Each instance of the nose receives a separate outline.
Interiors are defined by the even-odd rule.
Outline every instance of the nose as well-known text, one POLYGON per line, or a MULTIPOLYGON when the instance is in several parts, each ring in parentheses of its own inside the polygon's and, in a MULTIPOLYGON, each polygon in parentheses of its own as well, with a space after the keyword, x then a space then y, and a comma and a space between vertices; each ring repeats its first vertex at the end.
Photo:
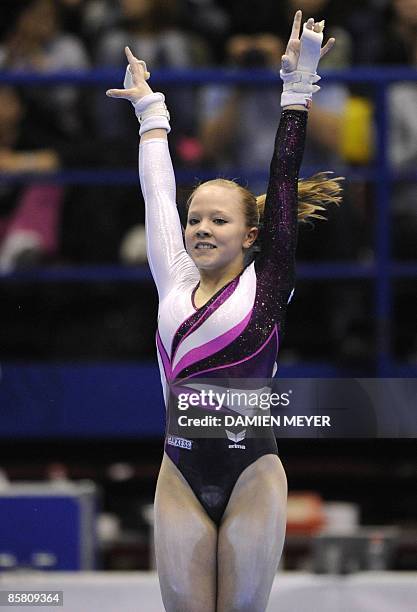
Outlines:
POLYGON ((200 227, 197 231, 196 233, 197 237, 201 238, 206 236, 210 235, 210 231, 208 229, 200 227))

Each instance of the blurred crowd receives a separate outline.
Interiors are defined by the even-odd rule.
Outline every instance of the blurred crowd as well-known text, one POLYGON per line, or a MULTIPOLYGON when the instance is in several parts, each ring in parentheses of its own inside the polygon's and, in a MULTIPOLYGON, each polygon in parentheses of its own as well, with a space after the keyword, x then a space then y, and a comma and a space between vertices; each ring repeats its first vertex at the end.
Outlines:
MULTIPOLYGON (((417 0, 281 0, 161 0, 3 0, 0 10, 0 70, 34 71, 43 73, 111 67, 122 69, 126 62, 123 49, 126 45, 153 70, 161 68, 194 68, 209 66, 274 69, 278 72, 295 10, 301 7, 304 15, 326 20, 326 37, 336 36, 336 48, 321 62, 321 69, 384 65, 417 66, 417 0)), ((48 173, 74 169, 136 169, 137 159, 137 122, 128 103, 105 98, 106 85, 94 87, 67 85, 5 85, 0 83, 0 173, 36 173, 36 181, 0 181, 0 272, 42 263, 91 263, 110 262, 143 263, 146 259, 143 224, 144 212, 138 185, 76 185, 48 182, 48 173)), ((172 117, 170 143, 175 169, 196 177, 200 168, 223 176, 238 175, 256 194, 265 192, 266 181, 262 174, 268 169, 280 110, 279 99, 281 86, 278 74, 276 87, 244 87, 214 84, 199 87, 171 85, 163 88, 172 117)), ((371 163, 375 155, 375 108, 370 85, 323 84, 310 111, 307 146, 303 164, 306 169, 331 170, 345 166, 362 167, 371 163)), ((378 213, 372 184, 357 179, 346 184, 343 207, 329 213, 330 223, 317 224, 314 230, 302 228, 299 243, 299 260, 372 260, 375 217, 378 213)), ((395 169, 413 169, 417 160, 417 83, 407 82, 390 85, 388 101, 389 123, 389 159, 395 169)), ((394 185, 391 202, 394 256, 400 259, 417 259, 417 186, 411 181, 394 185)), ((363 310, 364 295, 348 300, 344 313, 333 319, 335 335, 345 336, 347 323, 363 310)), ((190 181, 179 181, 179 205, 185 200, 190 181)), ((341 301, 341 289, 327 299, 328 307, 341 301)))

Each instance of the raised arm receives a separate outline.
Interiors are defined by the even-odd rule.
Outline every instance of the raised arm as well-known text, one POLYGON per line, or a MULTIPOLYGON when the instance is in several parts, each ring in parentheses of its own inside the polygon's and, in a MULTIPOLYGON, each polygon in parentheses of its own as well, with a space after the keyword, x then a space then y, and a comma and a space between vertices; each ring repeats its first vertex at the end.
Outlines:
POLYGON ((261 251, 255 263, 255 267, 261 282, 265 282, 270 288, 269 292, 280 313, 287 302, 294 285, 295 257, 297 238, 298 212, 298 202, 297 195, 299 170, 301 165, 305 141, 308 109, 310 109, 312 94, 320 88, 315 83, 321 78, 315 73, 320 58, 332 48, 335 39, 331 38, 322 49, 324 21, 315 24, 313 17, 305 23, 301 39, 299 38, 302 15, 301 11, 297 11, 295 15, 292 30, 285 54, 282 59, 281 77, 284 83, 281 105, 283 109, 275 143, 265 204, 262 229, 259 240, 261 251))
POLYGON ((271 162, 269 182, 267 192, 261 231, 259 241, 261 249, 255 263, 255 267, 258 273, 262 274, 263 280, 280 293, 281 299, 286 300, 294 285, 295 254, 297 241, 298 211, 297 191, 298 183, 298 176, 304 149, 307 120, 307 111, 295 109, 283 109, 275 142, 273 157, 271 162))
POLYGON ((175 178, 169 151, 167 137, 157 134, 162 130, 152 130, 142 136, 139 149, 139 173, 141 186, 145 204, 145 223, 148 261, 161 299, 169 292, 174 283, 178 283, 188 275, 195 273, 195 266, 184 247, 181 225, 176 204, 176 191, 175 178))
POLYGON ((106 92, 108 96, 131 100, 140 123, 139 172, 142 191, 145 203, 145 221, 148 261, 161 299, 168 293, 174 284, 191 274, 195 275, 195 266, 184 247, 181 225, 176 204, 176 189, 175 178, 168 146, 169 114, 164 103, 164 96, 159 93, 153 93, 146 81, 150 76, 146 69, 146 64, 140 60, 136 59, 127 46, 126 53, 129 64, 126 74, 123 90, 111 89, 106 92))

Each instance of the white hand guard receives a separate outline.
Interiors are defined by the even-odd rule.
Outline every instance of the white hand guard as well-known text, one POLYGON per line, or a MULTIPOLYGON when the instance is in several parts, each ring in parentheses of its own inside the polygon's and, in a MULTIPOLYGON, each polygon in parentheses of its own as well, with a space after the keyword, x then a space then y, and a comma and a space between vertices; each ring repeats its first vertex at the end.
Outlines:
MULTIPOLYGON (((169 112, 165 103, 165 96, 159 92, 155 92, 147 95, 135 102, 131 101, 133 106, 141 127, 139 133, 141 136, 148 131, 155 129, 165 129, 168 134, 171 130, 169 122, 170 118, 169 112)), ((130 89, 134 87, 130 66, 127 66, 124 82, 124 89, 130 89)), ((149 78, 145 62, 138 60, 143 65, 145 73, 145 79, 149 78)))
POLYGON ((296 104, 304 105, 308 108, 311 106, 312 94, 319 91, 320 87, 316 84, 320 79, 316 72, 320 58, 320 54, 323 37, 323 32, 318 33, 311 30, 304 23, 303 32, 300 41, 301 42, 300 53, 297 65, 297 69, 291 72, 284 72, 281 68, 280 75, 283 82, 283 92, 281 96, 281 107, 296 104))

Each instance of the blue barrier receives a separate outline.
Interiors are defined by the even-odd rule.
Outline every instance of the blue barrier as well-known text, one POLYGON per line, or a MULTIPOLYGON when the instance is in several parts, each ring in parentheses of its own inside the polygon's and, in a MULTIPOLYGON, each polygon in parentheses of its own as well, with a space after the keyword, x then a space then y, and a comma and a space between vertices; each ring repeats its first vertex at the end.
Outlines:
MULTIPOLYGON (((351 180, 367 180, 376 182, 376 195, 378 203, 375 231, 375 265, 365 266, 359 263, 341 264, 324 263, 311 266, 301 264, 298 268, 298 278, 324 279, 345 278, 367 278, 375 281, 375 306, 377 330, 377 354, 376 375, 387 376, 395 372, 402 372, 401 367, 393 363, 390 353, 390 321, 392 297, 391 280, 395 278, 411 278, 417 276, 417 264, 400 264, 392 261, 389 249, 390 238, 389 200, 392 183, 397 180, 417 180, 417 173, 412 171, 397 173, 390 168, 387 152, 387 88, 392 82, 405 81, 417 82, 417 70, 398 67, 360 67, 351 70, 322 72, 323 82, 365 83, 374 87, 377 133, 377 145, 376 160, 372 167, 360 169, 337 169, 351 180)), ((206 68, 197 70, 155 70, 152 74, 152 83, 161 86, 203 85, 209 83, 239 84, 250 87, 262 85, 268 87, 277 83, 277 73, 271 70, 261 69, 246 71, 231 69, 206 68)), ((55 85, 62 83, 84 86, 106 86, 121 82, 125 71, 117 69, 101 69, 93 71, 40 74, 14 71, 0 73, 0 84, 55 85)), ((78 270, 57 268, 1 276, 0 280, 26 281, 81 280, 148 280, 150 275, 143 270, 109 266, 104 268, 90 267, 78 270)), ((0 181, 35 180, 51 180, 64 183, 137 183, 136 171, 126 170, 101 171, 93 170, 73 170, 40 177, 9 175, 0 175, 0 181)), ((194 182, 197 175, 202 179, 210 178, 213 174, 193 169, 191 173, 177 173, 178 180, 194 182)), ((407 372, 417 373, 417 368, 405 366, 407 372)), ((256 177, 265 177, 265 173, 256 173, 256 177)), ((250 174, 232 172, 234 176, 250 174)))
MULTIPOLYGON (((96 185, 133 185, 139 183, 137 170, 129 169, 121 169, 111 170, 98 168, 87 170, 77 169, 54 172, 36 173, 0 173, 0 183, 42 183, 96 185)), ((343 166, 334 166, 333 170, 335 174, 344 176, 349 182, 368 181, 376 181, 378 176, 377 171, 371 168, 357 168, 353 169, 343 166)), ((218 170, 206 170, 198 169, 192 170, 179 169, 176 173, 177 183, 191 185, 196 184, 197 180, 204 181, 218 177, 218 170)), ((264 171, 247 171, 241 168, 232 168, 227 170, 227 175, 250 182, 266 182, 268 178, 268 173, 264 171)), ((391 181, 417 181, 417 173, 409 170, 391 172, 391 181)), ((308 177, 324 168, 313 166, 303 166, 303 176, 308 177)))
MULTIPOLYGON (((138 266, 101 265, 103 266, 87 266, 43 267, 0 274, 0 279, 11 282, 79 282, 110 281, 117 280, 117 282, 152 282, 152 277, 148 265, 138 266)), ((344 263, 322 262, 311 264, 302 263, 298 264, 296 273, 298 279, 311 280, 318 279, 322 280, 363 279, 377 279, 378 266, 355 263, 344 263)), ((390 264, 386 273, 392 278, 417 278, 417 262, 415 263, 402 263, 390 264)))
POLYGON ((164 407, 158 367, 154 364, 116 362, 102 364, 79 363, 75 364, 63 363, 5 363, 1 368, 0 401, 1 410, 0 427, 0 437, 26 438, 57 437, 81 438, 99 437, 152 437, 162 435, 164 424, 164 407))
MULTIPOLYGON (((269 69, 259 69, 243 70, 231 68, 216 68, 183 69, 160 69, 152 71, 152 84, 176 86, 193 85, 202 85, 214 83, 235 84, 246 85, 250 87, 261 84, 265 86, 276 85, 279 77, 277 71, 269 69)), ((119 83, 123 82, 125 69, 101 68, 93 70, 42 73, 31 71, 17 70, 0 72, 0 84, 17 85, 43 85, 47 86, 63 84, 73 84, 79 86, 113 85, 117 87, 119 83)), ((388 85, 392 82, 405 81, 417 81, 417 69, 407 67, 390 66, 386 67, 356 67, 352 69, 325 71, 321 72, 322 82, 334 83, 334 82, 379 84, 383 86, 388 85)))

